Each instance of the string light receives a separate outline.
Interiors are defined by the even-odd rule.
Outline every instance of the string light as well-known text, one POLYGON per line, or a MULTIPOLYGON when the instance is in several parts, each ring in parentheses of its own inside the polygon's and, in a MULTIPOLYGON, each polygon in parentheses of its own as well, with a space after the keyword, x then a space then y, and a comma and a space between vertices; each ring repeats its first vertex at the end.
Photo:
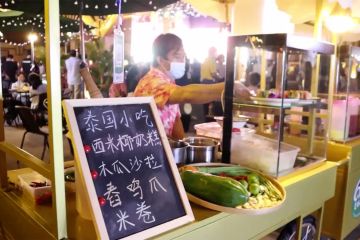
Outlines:
POLYGON ((98 9, 98 5, 95 5, 95 9, 98 9))
POLYGON ((75 0, 74 5, 78 5, 78 2, 76 1, 75 0))
POLYGON ((89 8, 89 5, 87 4, 86 3, 85 8, 89 8))
POLYGON ((108 4, 105 4, 104 8, 107 9, 108 9, 108 4))

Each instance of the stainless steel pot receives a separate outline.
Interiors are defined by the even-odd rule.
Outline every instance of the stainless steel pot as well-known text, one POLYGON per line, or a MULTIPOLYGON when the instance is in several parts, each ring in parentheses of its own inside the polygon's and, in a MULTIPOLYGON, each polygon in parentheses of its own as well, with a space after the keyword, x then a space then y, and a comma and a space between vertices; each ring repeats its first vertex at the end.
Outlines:
POLYGON ((187 153, 188 143, 181 141, 176 141, 169 139, 169 143, 172 150, 172 151, 174 158, 176 164, 186 164, 187 162, 187 153))
POLYGON ((190 137, 183 140, 189 144, 187 151, 188 163, 205 163, 216 162, 217 158, 217 154, 219 146, 219 142, 215 140, 210 138, 198 137, 190 137))

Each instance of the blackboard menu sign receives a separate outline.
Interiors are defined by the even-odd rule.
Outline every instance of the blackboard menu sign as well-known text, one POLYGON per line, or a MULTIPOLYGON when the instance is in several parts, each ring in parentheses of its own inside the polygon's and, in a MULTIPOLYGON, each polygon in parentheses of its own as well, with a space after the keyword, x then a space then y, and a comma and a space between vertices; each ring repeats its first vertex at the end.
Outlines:
POLYGON ((144 239, 161 233, 189 222, 193 220, 193 215, 174 161, 163 126, 159 118, 156 106, 152 98, 143 97, 137 98, 100 99, 82 100, 69 100, 63 101, 76 155, 76 160, 80 170, 80 179, 86 187, 99 239, 118 239, 122 238, 137 239, 144 239))

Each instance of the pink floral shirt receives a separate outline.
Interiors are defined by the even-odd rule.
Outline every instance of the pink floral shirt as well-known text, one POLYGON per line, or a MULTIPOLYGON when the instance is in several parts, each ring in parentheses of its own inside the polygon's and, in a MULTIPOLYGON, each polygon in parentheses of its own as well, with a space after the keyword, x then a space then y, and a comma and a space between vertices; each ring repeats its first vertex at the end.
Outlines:
POLYGON ((180 116, 180 110, 178 104, 168 104, 169 97, 177 87, 174 80, 168 76, 158 69, 152 68, 139 82, 134 92, 134 96, 153 96, 158 109, 160 114, 160 117, 164 126, 167 135, 171 136, 173 129, 176 117, 180 116))

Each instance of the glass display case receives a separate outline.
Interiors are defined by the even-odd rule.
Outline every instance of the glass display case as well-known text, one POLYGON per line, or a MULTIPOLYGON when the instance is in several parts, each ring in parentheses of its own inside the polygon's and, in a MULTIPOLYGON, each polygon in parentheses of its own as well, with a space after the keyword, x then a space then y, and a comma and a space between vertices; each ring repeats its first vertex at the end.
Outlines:
POLYGON ((334 50, 334 46, 330 43, 315 41, 314 39, 284 34, 233 36, 228 38, 224 106, 223 152, 222 161, 226 163, 234 163, 253 168, 274 176, 284 175, 303 167, 310 166, 325 160, 328 123, 327 111, 328 107, 328 87, 330 68, 330 57, 334 50), (240 116, 248 119, 247 126, 255 129, 255 134, 240 134, 244 129, 233 128, 234 119, 240 116), (246 89, 252 93, 249 98, 242 89, 246 89))
POLYGON ((330 137, 332 140, 344 142, 360 137, 360 116, 359 112, 360 100, 360 47, 344 45, 339 47, 337 57, 337 74, 335 87, 333 97, 332 114, 332 118, 330 132, 330 137))

